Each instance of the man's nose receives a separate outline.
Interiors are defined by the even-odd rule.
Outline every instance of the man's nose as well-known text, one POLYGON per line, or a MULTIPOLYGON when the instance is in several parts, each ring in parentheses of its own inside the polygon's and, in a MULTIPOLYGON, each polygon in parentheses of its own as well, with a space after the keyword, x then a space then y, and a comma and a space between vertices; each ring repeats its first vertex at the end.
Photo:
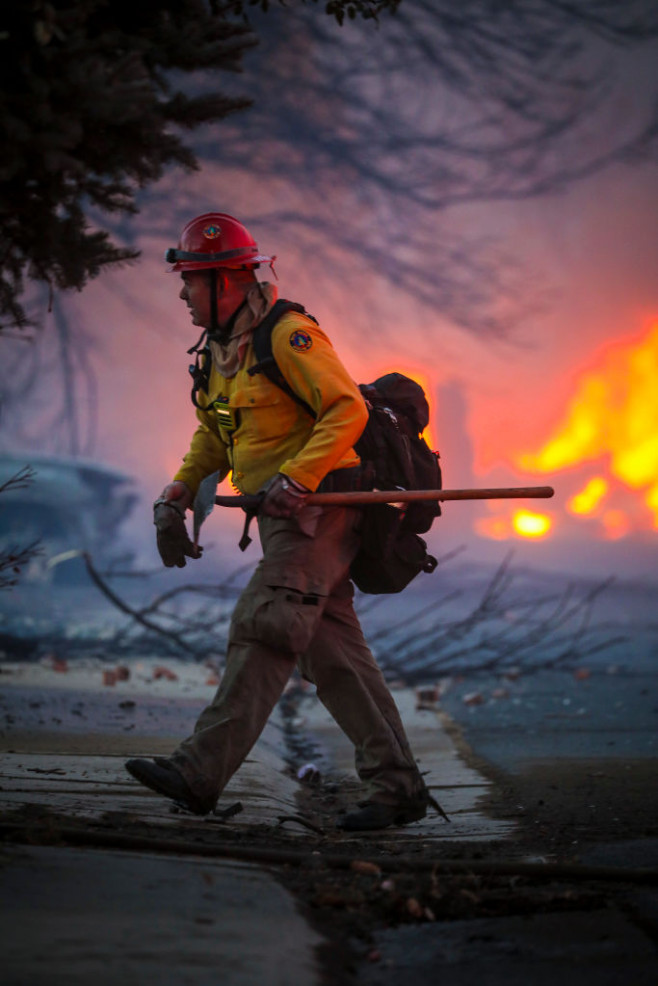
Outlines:
POLYGON ((179 298, 182 300, 187 300, 187 285, 183 284, 179 294, 179 298))

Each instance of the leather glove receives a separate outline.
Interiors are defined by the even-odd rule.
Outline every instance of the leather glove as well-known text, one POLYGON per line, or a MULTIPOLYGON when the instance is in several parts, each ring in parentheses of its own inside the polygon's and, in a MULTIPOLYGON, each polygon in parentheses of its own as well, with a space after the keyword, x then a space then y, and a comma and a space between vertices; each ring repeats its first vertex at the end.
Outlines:
POLYGON ((278 473, 265 489, 265 496, 259 511, 269 516, 281 518, 286 518, 296 515, 303 507, 310 492, 306 487, 282 473, 278 473))
POLYGON ((154 503, 154 523, 156 527, 156 537, 159 554, 166 567, 186 567, 186 557, 199 558, 203 549, 193 545, 187 533, 184 520, 185 508, 193 501, 193 496, 185 484, 177 482, 166 487, 162 494, 154 503))
POLYGON ((175 501, 176 505, 184 518, 186 509, 191 508, 194 501, 194 496, 188 486, 183 481, 174 481, 166 486, 158 498, 157 503, 161 501, 168 502, 175 501))

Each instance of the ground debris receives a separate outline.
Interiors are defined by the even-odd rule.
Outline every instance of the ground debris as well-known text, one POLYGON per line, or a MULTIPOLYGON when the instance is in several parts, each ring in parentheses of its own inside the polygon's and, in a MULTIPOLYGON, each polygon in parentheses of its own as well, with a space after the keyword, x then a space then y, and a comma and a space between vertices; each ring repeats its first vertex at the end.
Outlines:
POLYGON ((26 771, 31 773, 35 773, 49 775, 66 775, 66 771, 61 768, 51 768, 29 767, 25 767, 26 771))
POLYGON ((213 816, 223 821, 225 821, 241 813, 244 809, 242 803, 238 801, 223 809, 214 808, 213 816))
POLYGON ((321 835, 324 835, 324 830, 319 826, 310 821, 308 818, 298 814, 290 814, 286 815, 282 815, 278 817, 278 827, 282 827, 285 823, 292 822, 298 824, 308 829, 321 835))
MULTIPOLYGON (((191 851, 199 855, 216 856, 219 847, 226 858, 247 859, 267 864, 291 893, 307 906, 311 920, 325 933, 336 938, 369 941, 377 929, 447 921, 601 909, 607 906, 616 892, 622 894, 629 888, 623 883, 616 887, 597 880, 537 880, 513 874, 498 875, 468 872, 483 863, 483 851, 465 843, 425 847, 413 838, 398 840, 399 856, 385 839, 367 842, 367 859, 360 855, 353 842, 339 842, 317 833, 288 835, 279 828, 251 825, 247 831, 222 826, 221 848, 218 844, 217 830, 192 817, 177 828, 142 821, 128 812, 112 813, 85 823, 32 805, 0 815, 0 837, 7 843, 59 845, 96 845, 119 850, 170 852, 191 851), (448 864, 460 859, 465 872, 450 872, 448 864), (296 857, 299 865, 289 865, 296 857)), ((487 858, 504 857, 510 847, 487 846, 487 858)))
POLYGON ((381 868, 375 863, 365 860, 355 859, 350 863, 350 867, 353 871, 358 873, 379 876, 381 875, 381 868))

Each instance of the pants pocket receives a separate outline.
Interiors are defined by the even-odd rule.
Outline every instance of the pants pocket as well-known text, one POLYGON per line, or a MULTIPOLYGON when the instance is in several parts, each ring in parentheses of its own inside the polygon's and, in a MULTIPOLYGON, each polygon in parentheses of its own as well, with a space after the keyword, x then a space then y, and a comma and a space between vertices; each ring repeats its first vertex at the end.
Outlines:
POLYGON ((304 593, 288 587, 276 586, 263 586, 250 604, 236 607, 233 625, 234 639, 254 640, 276 650, 283 651, 291 655, 298 655, 306 651, 314 635, 324 607, 325 599, 319 595, 304 593))

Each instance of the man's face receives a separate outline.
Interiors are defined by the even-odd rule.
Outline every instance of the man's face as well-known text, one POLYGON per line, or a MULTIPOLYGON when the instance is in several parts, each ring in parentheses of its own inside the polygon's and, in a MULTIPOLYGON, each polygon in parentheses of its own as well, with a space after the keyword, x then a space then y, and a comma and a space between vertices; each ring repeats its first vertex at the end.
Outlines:
POLYGON ((183 284, 179 297, 186 302, 193 324, 205 328, 209 328, 211 316, 210 299, 210 280, 206 270, 198 271, 184 271, 181 276, 183 284))
MULTIPOLYGON (((182 272, 183 285, 179 297, 186 302, 194 325, 209 329, 211 328, 210 278, 207 270, 182 272)), ((234 278, 230 269, 223 268, 217 270, 217 324, 221 327, 227 324, 244 299, 244 288, 239 281, 234 278)))

